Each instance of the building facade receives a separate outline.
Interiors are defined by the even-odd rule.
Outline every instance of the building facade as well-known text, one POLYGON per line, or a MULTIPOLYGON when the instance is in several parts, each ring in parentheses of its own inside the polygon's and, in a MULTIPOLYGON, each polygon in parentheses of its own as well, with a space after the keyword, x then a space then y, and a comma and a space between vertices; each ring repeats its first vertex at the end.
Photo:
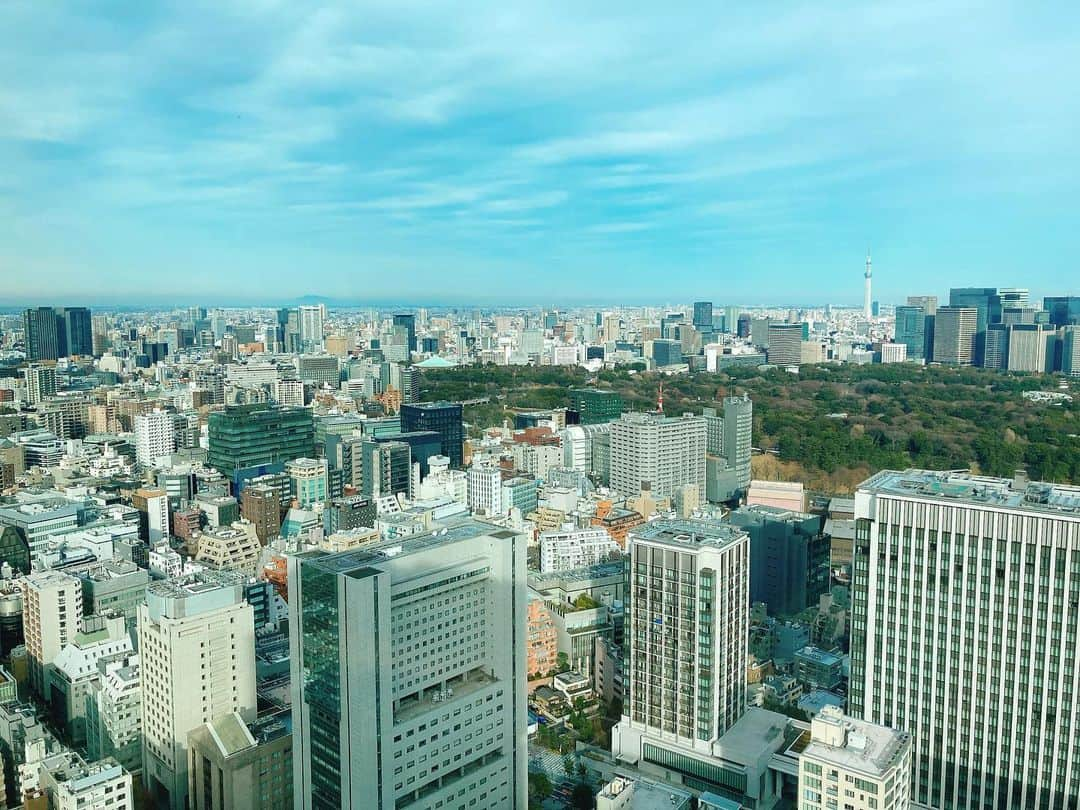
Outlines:
POLYGON ((379 810, 444 807, 525 808, 527 804, 526 704, 526 619, 525 536, 468 518, 431 534, 388 542, 336 555, 309 552, 289 558, 290 611, 294 738, 294 782, 298 808, 364 807, 379 810))
POLYGON ((1076 629, 1080 614, 1080 488, 1028 482, 1022 473, 1012 480, 910 469, 905 472, 883 471, 862 484, 856 492, 856 534, 853 567, 849 711, 856 717, 910 731, 913 738, 912 801, 935 808, 1029 807, 1064 808, 1080 794, 1080 738, 1073 732, 1080 689, 1076 629))
POLYGON ((629 611, 626 618, 624 671, 628 692, 622 720, 612 732, 612 751, 627 761, 665 762, 664 750, 691 758, 712 756, 714 743, 742 716, 746 708, 746 672, 749 625, 749 539, 745 533, 726 524, 694 520, 658 520, 633 530, 629 538, 630 568, 629 611))
POLYGON ((611 425, 611 487, 623 497, 631 497, 640 493, 643 483, 650 483, 653 496, 661 498, 672 497, 680 487, 691 483, 699 488, 699 501, 704 501, 706 496, 706 453, 707 427, 704 417, 686 416, 669 418, 657 413, 626 413, 611 425))

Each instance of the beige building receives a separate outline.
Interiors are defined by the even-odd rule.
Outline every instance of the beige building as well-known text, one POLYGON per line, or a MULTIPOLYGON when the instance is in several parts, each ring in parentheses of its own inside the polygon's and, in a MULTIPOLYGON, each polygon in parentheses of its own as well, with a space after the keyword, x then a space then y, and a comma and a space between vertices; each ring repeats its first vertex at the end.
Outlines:
POLYGON ((31 574, 21 580, 25 642, 30 663, 30 687, 39 696, 48 696, 49 674, 57 654, 79 633, 82 617, 82 588, 80 580, 60 572, 51 570, 31 574))
POLYGON ((875 724, 845 716, 837 706, 825 706, 811 721, 811 741, 800 754, 799 777, 799 810, 822 810, 841 806, 847 810, 891 810, 910 807, 911 738, 908 734, 875 724))
POLYGON ((147 603, 139 608, 138 621, 143 733, 143 782, 155 806, 181 810, 188 806, 188 735, 195 727, 237 711, 244 720, 254 720, 256 710, 253 609, 243 599, 243 577, 233 573, 205 571, 185 577, 154 582, 147 589, 147 603))
POLYGON ((237 571, 249 575, 255 575, 258 571, 258 566, 262 547, 254 524, 248 521, 236 521, 231 526, 211 529, 198 535, 195 539, 198 545, 198 550, 195 559, 211 568, 224 571, 237 571))
POLYGON ((290 810, 293 805, 292 768, 292 739, 288 725, 280 714, 260 718, 252 723, 246 723, 238 713, 233 712, 197 727, 189 733, 189 790, 191 810, 290 810))

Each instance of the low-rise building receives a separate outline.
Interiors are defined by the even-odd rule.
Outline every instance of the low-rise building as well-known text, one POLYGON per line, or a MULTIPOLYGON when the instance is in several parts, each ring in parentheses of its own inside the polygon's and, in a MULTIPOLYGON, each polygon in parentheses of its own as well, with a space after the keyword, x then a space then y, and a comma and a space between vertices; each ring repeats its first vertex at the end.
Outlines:
POLYGON ((833 800, 839 799, 843 806, 855 810, 890 810, 909 807, 911 759, 911 738, 907 733, 846 716, 837 707, 824 707, 811 722, 810 741, 800 754, 799 777, 799 807, 808 810, 822 810, 833 806, 833 800))
POLYGON ((263 717, 246 724, 239 714, 234 712, 198 726, 189 733, 189 797, 191 810, 292 810, 293 800, 291 720, 287 711, 263 717))

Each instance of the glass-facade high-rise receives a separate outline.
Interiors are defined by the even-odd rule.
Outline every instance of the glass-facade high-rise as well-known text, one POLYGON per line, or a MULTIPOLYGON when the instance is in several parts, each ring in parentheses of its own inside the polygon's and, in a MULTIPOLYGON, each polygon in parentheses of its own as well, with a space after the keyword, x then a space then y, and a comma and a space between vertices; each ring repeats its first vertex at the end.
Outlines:
POLYGON ((463 455, 464 429, 461 403, 441 402, 403 404, 400 411, 401 432, 434 431, 441 436, 441 454, 449 458, 453 469, 463 468, 463 455))
POLYGON ((914 306, 896 306, 895 311, 895 342, 907 345, 907 360, 923 360, 926 342, 926 312, 922 307, 914 306))
POLYGON ((311 411, 307 409, 258 403, 247 405, 232 406, 211 413, 208 420, 208 436, 209 442, 208 463, 232 480, 235 492, 241 490, 245 481, 255 476, 283 470, 286 461, 314 456, 314 429, 311 411))
MULTIPOLYGON (((1001 322, 1002 304, 996 288, 954 288, 950 290, 949 308, 973 308, 976 312, 974 342, 972 364, 982 367, 984 361, 985 343, 987 325, 1001 322)), ((942 323, 939 310, 938 325, 942 323)))
POLYGON ((56 309, 49 307, 39 307, 31 309, 26 309, 23 314, 24 330, 24 337, 27 359, 31 361, 46 360, 55 360, 62 356, 56 309))
POLYGON ((308 552, 289 557, 294 782, 298 809, 321 810, 343 807, 412 809, 474 807, 525 810, 527 805, 526 612, 527 597, 525 536, 499 527, 468 519, 446 524, 439 532, 376 544, 340 554, 308 552))
POLYGON ((578 414, 578 424, 587 425, 608 422, 619 418, 623 409, 623 402, 621 396, 615 391, 591 388, 573 389, 569 392, 569 410, 578 414))

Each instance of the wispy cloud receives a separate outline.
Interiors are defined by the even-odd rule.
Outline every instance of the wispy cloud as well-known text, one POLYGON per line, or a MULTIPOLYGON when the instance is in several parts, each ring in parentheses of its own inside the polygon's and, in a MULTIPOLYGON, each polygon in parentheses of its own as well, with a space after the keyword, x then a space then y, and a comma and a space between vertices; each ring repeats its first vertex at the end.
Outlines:
MULTIPOLYGON (((421 0, 326 3, 315 10, 279 0, 233 0, 133 6, 109 14, 67 4, 9 0, 0 11, 0 207, 0 243, 33 266, 67 266, 55 243, 55 225, 79 231, 86 247, 68 258, 137 279, 150 257, 182 244, 208 260, 243 234, 247 250, 218 259, 234 278, 263 272, 285 254, 327 269, 326 285, 345 283, 350 261, 388 263, 391 256, 415 256, 414 281, 432 290, 444 283, 446 268, 526 266, 572 268, 642 266, 698 266, 704 251, 722 252, 727 266, 788 268, 794 255, 824 272, 868 240, 894 245, 896 262, 915 262, 929 284, 960 259, 995 267, 1027 261, 1017 224, 983 231, 1020 210, 1026 227, 1053 229, 1062 201, 1080 178, 1073 134, 1080 126, 1078 22, 1069 5, 917 0, 908 4, 783 2, 766 13, 754 6, 629 9, 616 3, 493 6, 473 0, 450 5, 421 0), (986 248, 982 257, 958 244, 965 234, 986 248), (541 234, 524 256, 516 242, 541 234), (941 257, 937 265, 925 260, 931 243, 941 257)), ((1040 250, 1074 255, 1076 244, 1040 233, 1040 250)), ((47 269, 17 280, 28 291, 48 276, 47 269)), ((565 284, 588 284, 588 277, 567 268, 565 284)), ((283 273, 279 284, 308 284, 311 279, 283 273)))

